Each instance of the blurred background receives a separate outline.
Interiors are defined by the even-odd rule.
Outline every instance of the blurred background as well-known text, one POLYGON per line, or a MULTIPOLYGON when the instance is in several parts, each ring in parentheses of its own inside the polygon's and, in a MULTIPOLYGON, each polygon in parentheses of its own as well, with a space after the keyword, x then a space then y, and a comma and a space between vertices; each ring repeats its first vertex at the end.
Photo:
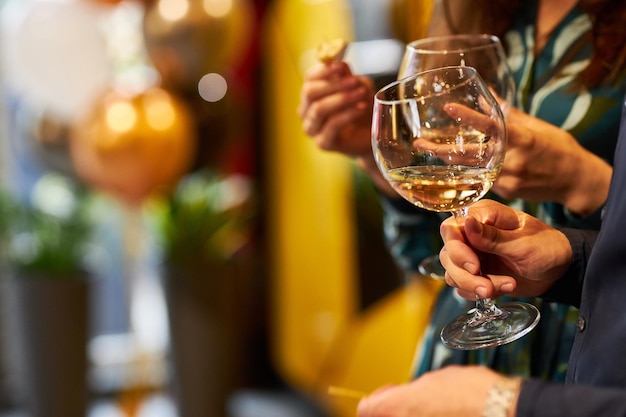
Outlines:
POLYGON ((415 350, 427 319, 430 293, 426 283, 409 278, 395 266, 384 245, 380 209, 373 185, 345 156, 320 152, 302 132, 296 113, 303 73, 317 61, 315 50, 322 41, 343 38, 350 42, 346 58, 355 72, 371 76, 381 86, 394 79, 405 43, 423 36, 432 3, 428 0, 0 0, 0 339, 0 417, 106 417, 129 416, 168 417, 339 417, 355 415, 357 399, 328 395, 329 385, 367 392, 380 386, 409 380, 415 350))

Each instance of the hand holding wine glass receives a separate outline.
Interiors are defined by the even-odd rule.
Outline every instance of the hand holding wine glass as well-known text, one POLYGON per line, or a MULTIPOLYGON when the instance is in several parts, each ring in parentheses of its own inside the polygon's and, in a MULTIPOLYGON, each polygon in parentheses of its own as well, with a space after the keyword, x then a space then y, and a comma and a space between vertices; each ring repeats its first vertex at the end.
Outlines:
MULTIPOLYGON (((466 216, 468 206, 483 197, 492 186, 502 166, 506 149, 506 131, 503 113, 499 104, 475 68, 464 66, 452 66, 425 71, 390 84, 375 94, 372 128, 372 144, 375 160, 383 176, 403 198, 421 208, 439 212, 452 212, 456 218, 466 216)), ((528 333, 538 322, 539 313, 534 306, 524 303, 508 303, 498 308, 492 300, 477 298, 476 308, 452 322, 443 329, 441 336, 446 345, 459 349, 475 349, 508 343, 528 333)))

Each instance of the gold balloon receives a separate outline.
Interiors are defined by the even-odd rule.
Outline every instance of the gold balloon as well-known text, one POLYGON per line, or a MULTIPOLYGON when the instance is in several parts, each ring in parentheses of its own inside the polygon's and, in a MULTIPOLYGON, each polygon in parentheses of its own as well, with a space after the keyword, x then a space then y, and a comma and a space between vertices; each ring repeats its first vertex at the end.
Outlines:
POLYGON ((82 121, 74 126, 70 146, 72 160, 77 174, 87 183, 95 188, 112 194, 130 204, 138 204, 153 193, 168 192, 189 169, 194 160, 196 143, 195 124, 190 112, 182 101, 170 93, 160 88, 153 88, 141 94, 129 97, 117 92, 111 92, 98 102, 91 114, 82 121))
POLYGON ((254 22, 254 9, 248 0, 155 0, 146 12, 143 25, 146 48, 153 64, 162 77, 162 85, 167 88, 195 89, 202 76, 207 73, 218 72, 237 64, 247 51, 250 45, 254 22))

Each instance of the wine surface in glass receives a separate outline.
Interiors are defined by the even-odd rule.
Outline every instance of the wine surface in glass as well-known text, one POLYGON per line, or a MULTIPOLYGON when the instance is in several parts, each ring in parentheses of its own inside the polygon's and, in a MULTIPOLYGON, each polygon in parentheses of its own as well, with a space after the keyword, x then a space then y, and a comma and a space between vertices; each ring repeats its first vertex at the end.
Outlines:
POLYGON ((414 166, 397 168, 387 171, 388 180, 393 188, 404 198, 418 207, 437 212, 451 212, 470 205, 484 196, 491 187, 497 176, 499 170, 493 169, 471 167, 460 165, 434 165, 430 166, 414 166))

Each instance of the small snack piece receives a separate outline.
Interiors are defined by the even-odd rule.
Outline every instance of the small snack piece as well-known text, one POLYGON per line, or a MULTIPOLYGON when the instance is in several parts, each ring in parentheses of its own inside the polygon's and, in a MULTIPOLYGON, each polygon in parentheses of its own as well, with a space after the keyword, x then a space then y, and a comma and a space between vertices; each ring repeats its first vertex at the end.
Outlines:
POLYGON ((327 64, 333 61, 339 61, 343 60, 348 44, 344 39, 339 38, 329 41, 325 41, 320 44, 317 49, 317 56, 320 61, 327 64))

